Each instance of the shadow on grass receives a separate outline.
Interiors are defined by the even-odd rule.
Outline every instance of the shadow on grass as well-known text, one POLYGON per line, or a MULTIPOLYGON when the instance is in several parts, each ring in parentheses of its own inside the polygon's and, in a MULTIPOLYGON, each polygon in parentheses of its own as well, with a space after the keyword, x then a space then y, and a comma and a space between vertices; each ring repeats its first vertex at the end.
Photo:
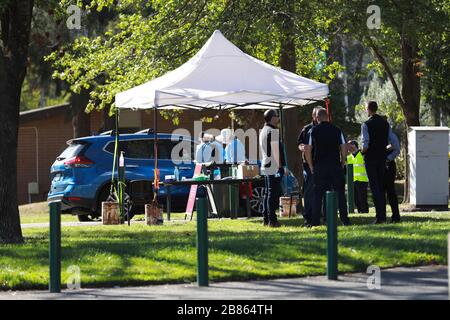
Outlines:
MULTIPOLYGON (((438 213, 432 213, 437 215, 435 217, 427 216, 412 216, 408 214, 401 214, 401 223, 408 223, 412 222, 417 223, 425 222, 440 223, 446 223, 450 222, 450 217, 443 217, 438 213)), ((375 219, 375 214, 350 214, 350 220, 353 225, 372 225, 375 219)), ((291 218, 283 218, 279 219, 280 223, 284 226, 295 227, 302 227, 304 220, 302 217, 293 217, 291 218)), ((262 217, 261 219, 252 219, 246 220, 253 224, 257 224, 261 225, 262 221, 262 217)), ((338 227, 340 224, 340 218, 337 219, 338 227)), ((387 218, 388 225, 389 223, 390 215, 387 218)), ((322 218, 322 225, 326 225, 325 224, 322 218)))
MULTIPOLYGON (((195 281, 196 269, 196 237, 194 229, 115 229, 93 230, 70 229, 63 233, 62 244, 63 272, 70 264, 79 265, 83 273, 91 276, 83 282, 83 287, 106 287, 116 285, 125 286, 170 283, 180 283, 195 281)), ((230 225, 228 230, 215 230, 221 226, 215 225, 209 232, 210 266, 211 280, 220 281, 283 278, 324 274, 326 265, 326 227, 311 229, 302 228, 303 219, 282 219, 283 228, 271 229, 263 227, 247 230, 233 231, 230 225)), ((402 224, 369 225, 373 218, 368 216, 356 216, 351 219, 356 226, 339 228, 339 262, 344 271, 365 271, 368 265, 374 264, 382 266, 413 265, 444 263, 446 259, 446 239, 450 219, 414 216, 406 216, 402 224), (432 226, 423 222, 433 222, 432 226)), ((48 240, 39 233, 37 237, 28 238, 30 243, 18 246, 0 246, 0 255, 11 263, 17 263, 22 268, 39 269, 47 274, 48 262, 48 240)), ((0 289, 44 289, 49 278, 23 282, 14 286, 0 285, 0 289)), ((258 219, 245 221, 250 225, 262 222, 258 219)))

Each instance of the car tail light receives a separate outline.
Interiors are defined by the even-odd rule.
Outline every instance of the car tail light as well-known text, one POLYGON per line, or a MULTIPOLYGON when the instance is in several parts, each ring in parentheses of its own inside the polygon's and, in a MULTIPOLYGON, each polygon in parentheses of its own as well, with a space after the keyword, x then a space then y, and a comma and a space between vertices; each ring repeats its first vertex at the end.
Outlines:
POLYGON ((77 156, 66 160, 63 164, 67 167, 78 168, 83 168, 90 167, 95 163, 92 161, 84 156, 77 156))
POLYGON ((66 199, 69 201, 73 201, 71 202, 76 201, 81 201, 81 198, 77 197, 70 197, 66 199))

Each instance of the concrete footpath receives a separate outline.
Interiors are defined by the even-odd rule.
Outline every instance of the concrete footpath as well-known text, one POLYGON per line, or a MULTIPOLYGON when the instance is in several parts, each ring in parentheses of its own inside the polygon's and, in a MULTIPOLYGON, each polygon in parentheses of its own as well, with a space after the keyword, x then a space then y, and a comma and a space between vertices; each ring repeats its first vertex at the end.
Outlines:
POLYGON ((195 283, 190 284, 161 285, 137 287, 129 287, 102 289, 63 290, 61 294, 51 294, 45 291, 0 291, 0 299, 14 300, 29 299, 48 299, 52 300, 63 299, 158 299, 170 300, 185 299, 225 300, 259 300, 266 299, 270 300, 289 299, 353 299, 376 300, 409 299, 432 300, 448 300, 448 274, 446 266, 428 266, 424 267, 381 269, 380 278, 381 289, 369 289, 367 284, 370 274, 360 273, 340 275, 338 281, 328 281, 325 276, 307 277, 301 278, 238 282, 227 282, 211 283, 209 287, 198 287, 195 283))

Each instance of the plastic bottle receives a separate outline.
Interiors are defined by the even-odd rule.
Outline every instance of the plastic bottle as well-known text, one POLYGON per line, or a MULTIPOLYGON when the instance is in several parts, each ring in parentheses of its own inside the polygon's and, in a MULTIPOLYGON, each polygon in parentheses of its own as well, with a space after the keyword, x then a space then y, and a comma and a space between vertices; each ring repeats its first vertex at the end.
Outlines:
POLYGON ((174 172, 175 180, 178 181, 180 180, 179 177, 180 179, 179 174, 179 170, 177 166, 175 166, 174 172))
POLYGON ((233 165, 232 168, 232 178, 237 178, 237 175, 238 171, 237 166, 233 165))
POLYGON ((214 180, 219 180, 221 179, 221 175, 219 167, 218 169, 217 167, 214 171, 214 180))
POLYGON ((120 154, 119 161, 119 167, 123 167, 125 166, 124 163, 124 154, 123 150, 120 154))

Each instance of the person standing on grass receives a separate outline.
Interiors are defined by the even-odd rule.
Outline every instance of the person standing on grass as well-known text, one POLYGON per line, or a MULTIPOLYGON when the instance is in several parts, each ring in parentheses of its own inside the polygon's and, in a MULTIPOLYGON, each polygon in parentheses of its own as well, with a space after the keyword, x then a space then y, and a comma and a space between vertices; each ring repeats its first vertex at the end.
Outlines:
POLYGON ((367 121, 362 124, 361 132, 362 138, 362 152, 364 156, 365 165, 369 181, 369 185, 371 189, 376 211, 376 220, 372 223, 377 224, 386 223, 386 198, 384 190, 384 178, 386 163, 388 141, 393 139, 392 136, 392 131, 387 121, 381 116, 377 114, 378 106, 376 101, 369 101, 366 108, 369 118, 367 121))
POLYGON ((355 140, 349 141, 353 146, 354 151, 347 156, 347 164, 353 164, 354 195, 355 204, 358 211, 358 213, 368 213, 369 211, 367 193, 368 183, 368 179, 364 163, 364 159, 360 151, 358 144, 355 140))
POLYGON ((280 132, 278 128, 279 122, 279 116, 276 110, 269 109, 264 114, 265 125, 260 133, 259 139, 260 147, 262 154, 261 169, 261 173, 264 177, 265 185, 263 200, 263 212, 264 220, 263 224, 270 227, 280 227, 280 224, 277 219, 276 212, 281 194, 281 181, 283 175, 288 175, 288 171, 286 167, 286 162, 284 156, 284 149, 281 140, 280 132))
POLYGON ((313 180, 311 170, 306 160, 305 155, 305 145, 307 145, 309 140, 309 136, 312 128, 318 124, 317 119, 317 112, 323 107, 315 107, 312 112, 312 121, 309 125, 304 126, 299 135, 297 141, 298 145, 298 149, 302 152, 303 168, 303 178, 304 176, 303 187, 304 211, 303 216, 305 221, 305 225, 310 225, 312 218, 312 208, 314 195, 313 190, 313 180))
POLYGON ((341 221, 345 226, 350 225, 345 194, 345 182, 344 169, 348 147, 343 134, 339 128, 329 122, 328 115, 325 109, 317 111, 317 119, 319 124, 312 129, 310 135, 308 144, 305 150, 305 155, 313 176, 314 190, 313 212, 311 226, 319 226, 323 199, 328 186, 331 185, 332 189, 338 193, 339 212, 341 221))
POLYGON ((392 213, 391 222, 394 223, 400 222, 400 215, 399 210, 398 199, 395 187, 396 167, 395 159, 400 153, 400 145, 399 140, 396 135, 392 132, 391 128, 388 140, 389 144, 387 147, 387 157, 385 165, 385 172, 383 182, 383 187, 387 197, 392 213))

